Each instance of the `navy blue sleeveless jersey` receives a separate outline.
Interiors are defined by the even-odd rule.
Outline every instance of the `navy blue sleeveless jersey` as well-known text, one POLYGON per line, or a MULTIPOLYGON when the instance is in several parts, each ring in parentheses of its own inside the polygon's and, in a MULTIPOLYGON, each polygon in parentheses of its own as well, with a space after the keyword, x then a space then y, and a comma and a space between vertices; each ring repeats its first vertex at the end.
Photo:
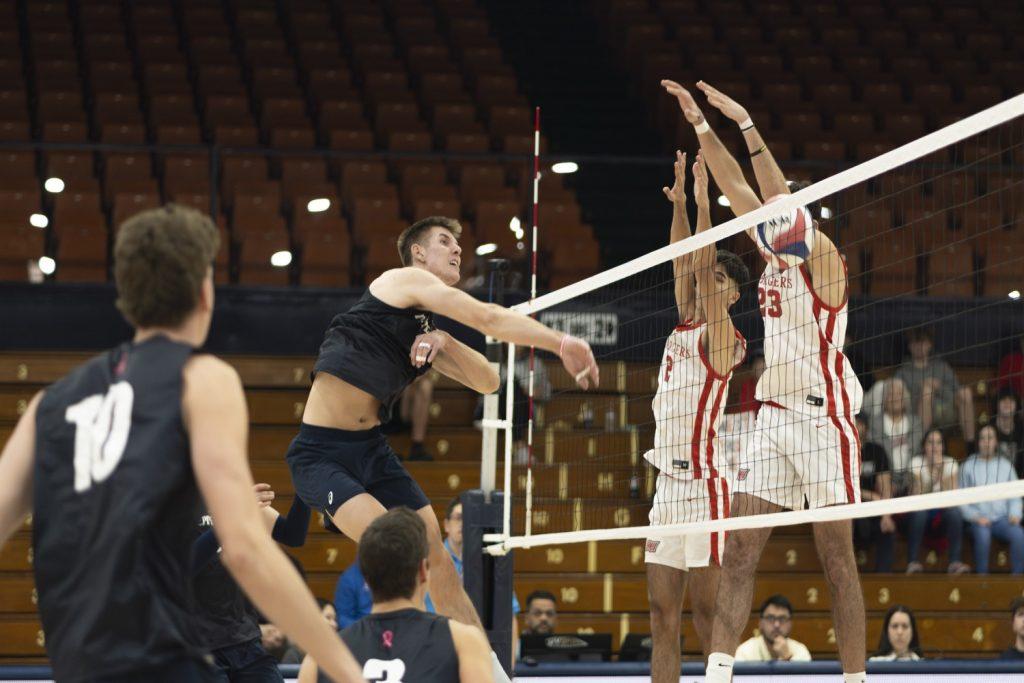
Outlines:
POLYGON ((190 551, 201 504, 191 465, 189 441, 181 419, 182 371, 194 348, 157 336, 138 344, 127 343, 89 361, 47 389, 37 411, 33 519, 34 571, 47 649, 56 681, 73 682, 120 676, 203 655, 194 631, 188 575, 190 551))
POLYGON ((420 683, 460 683, 459 663, 452 636, 448 618, 409 608, 385 613, 371 613, 342 631, 340 635, 362 668, 363 676, 369 681, 384 681, 399 680, 420 683))
POLYGON ((319 372, 326 372, 374 396, 381 404, 379 416, 382 423, 386 423, 390 418, 393 407, 406 387, 429 369, 429 363, 418 369, 410 363, 410 352, 416 336, 435 329, 432 314, 425 310, 396 308, 377 299, 367 290, 359 301, 346 312, 335 316, 326 332, 312 374, 313 378, 319 372))

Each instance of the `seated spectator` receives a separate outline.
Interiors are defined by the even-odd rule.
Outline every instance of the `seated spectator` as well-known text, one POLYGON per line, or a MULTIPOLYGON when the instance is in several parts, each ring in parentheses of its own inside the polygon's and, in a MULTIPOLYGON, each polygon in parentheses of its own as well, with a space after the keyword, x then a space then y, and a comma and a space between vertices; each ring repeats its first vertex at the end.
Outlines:
POLYGON ((997 394, 995 416, 990 423, 996 430, 998 444, 997 451, 998 455, 1007 459, 1014 465, 1018 478, 1024 478, 1024 428, 1019 411, 1019 397, 1008 387, 1000 390, 997 394))
POLYGON ((526 628, 522 631, 522 635, 549 635, 555 632, 557 625, 557 602, 555 596, 548 591, 536 590, 527 597, 525 622, 526 628))
MULTIPOLYGON (((860 487, 863 501, 882 500, 892 498, 892 481, 889 461, 885 449, 870 439, 867 416, 858 414, 855 419, 861 442, 861 461, 860 487)), ((884 515, 880 517, 854 519, 854 538, 859 548, 875 548, 876 554, 875 572, 892 572, 896 526, 892 515, 884 515)))
MULTIPOLYGON (((974 542, 975 563, 977 574, 988 574, 992 537, 1009 544, 1011 573, 1016 575, 1024 574, 1024 529, 1020 525, 1022 510, 1022 498, 1017 497, 960 506, 963 516, 969 524, 974 542)), ((987 424, 979 431, 978 452, 968 458, 960 468, 960 488, 1013 481, 1017 478, 1012 463, 996 454, 997 446, 996 428, 987 424)))
POLYGON ((411 442, 407 460, 414 461, 432 461, 433 457, 425 448, 424 443, 430 416, 430 405, 432 401, 434 382, 431 378, 431 373, 426 373, 418 378, 404 390, 400 401, 399 412, 402 421, 410 425, 411 435, 411 442))
POLYGON ((760 634, 740 644, 735 654, 735 661, 765 662, 770 661, 811 661, 811 654, 805 645, 789 637, 792 629, 792 607, 790 601, 782 595, 772 595, 761 604, 759 627, 760 634))
MULTIPOLYGON (((958 507, 923 510, 908 513, 908 556, 907 575, 922 572, 924 567, 919 560, 920 548, 927 530, 941 524, 945 537, 948 541, 949 557, 948 573, 953 574, 962 574, 970 571, 970 567, 962 562, 963 517, 958 507)), ((914 478, 911 493, 918 494, 958 489, 959 465, 955 459, 945 454, 945 441, 941 430, 933 428, 925 434, 921 454, 914 457, 910 463, 914 478)))
POLYGON ((998 379, 997 390, 1007 388, 1011 390, 1019 397, 1024 396, 1024 335, 1017 340, 1016 348, 1005 355, 1000 361, 997 374, 998 379))
POLYGON ((883 382, 883 403, 881 416, 870 421, 870 439, 884 448, 889 459, 890 470, 892 474, 892 490, 891 497, 906 495, 910 490, 912 479, 910 471, 910 462, 914 451, 921 442, 923 432, 919 418, 910 411, 911 398, 902 380, 891 378, 883 382))
POLYGON ((971 445, 975 438, 975 425, 973 395, 968 387, 959 387, 954 371, 947 362, 932 357, 933 345, 932 331, 926 327, 918 327, 908 334, 908 347, 912 358, 897 369, 895 377, 903 381, 915 402, 913 408, 924 430, 934 425, 943 428, 959 423, 964 440, 971 445))
MULTIPOLYGON (((375 681, 461 681, 465 683, 489 683, 494 680, 490 648, 485 636, 478 628, 423 611, 423 601, 429 577, 427 527, 419 516, 407 508, 398 507, 377 518, 368 526, 360 540, 358 563, 374 598, 371 614, 343 630, 341 636, 362 669, 365 678, 375 681)), ((323 680, 313 659, 305 657, 297 680, 307 683, 323 680)))
POLYGON ((910 609, 902 605, 895 605, 888 610, 883 623, 878 649, 875 654, 868 661, 916 661, 923 658, 915 619, 910 609))
POLYGON ((372 600, 369 589, 356 561, 351 564, 339 577, 334 594, 334 606, 336 611, 339 628, 346 628, 372 611, 372 600))
POLYGON ((1004 660, 1024 660, 1024 597, 1017 596, 1010 604, 1011 622, 1012 631, 1014 635, 1014 642, 1008 649, 1001 653, 999 659, 1004 660))

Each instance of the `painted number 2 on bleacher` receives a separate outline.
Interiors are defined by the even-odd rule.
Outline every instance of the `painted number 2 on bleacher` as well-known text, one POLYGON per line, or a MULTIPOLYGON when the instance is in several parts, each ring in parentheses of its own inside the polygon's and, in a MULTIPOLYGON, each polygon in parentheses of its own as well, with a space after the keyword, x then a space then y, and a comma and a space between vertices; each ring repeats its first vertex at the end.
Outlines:
POLYGON ((371 658, 366 661, 363 670, 363 676, 372 683, 403 683, 403 678, 407 668, 401 659, 383 660, 371 658))
POLYGON ((121 460, 128 440, 134 396, 132 386, 126 382, 119 382, 110 387, 106 395, 96 394, 88 397, 66 409, 65 420, 75 425, 74 486, 76 492, 81 493, 88 490, 95 483, 101 483, 111 475, 121 460))

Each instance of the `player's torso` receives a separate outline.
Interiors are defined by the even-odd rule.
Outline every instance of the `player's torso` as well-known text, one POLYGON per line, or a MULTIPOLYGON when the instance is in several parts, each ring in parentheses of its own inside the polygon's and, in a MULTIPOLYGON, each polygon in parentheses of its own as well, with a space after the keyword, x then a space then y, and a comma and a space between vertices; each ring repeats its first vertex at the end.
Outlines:
POLYGON ((371 614, 342 631, 342 638, 362 667, 364 677, 370 680, 388 681, 392 680, 415 681, 419 683, 459 683, 458 659, 447 618, 411 609, 405 609, 387 613, 371 614))
MULTIPOLYGON (((667 339, 659 370, 657 391, 652 406, 656 422, 654 449, 645 454, 645 458, 660 470, 673 476, 699 479, 725 476, 725 462, 716 443, 716 433, 720 423, 732 373, 721 375, 713 370, 704 347, 707 324, 678 325, 667 339)), ((742 361, 745 345, 743 339, 737 334, 735 363, 742 361)))
POLYGON ((51 661, 58 675, 71 680, 87 662, 92 675, 158 663, 193 652, 186 562, 194 533, 199 498, 192 471, 188 441, 181 422, 182 368, 194 350, 159 336, 137 345, 126 344, 89 362, 49 388, 37 409, 33 523, 34 567, 40 610, 51 661))
POLYGON ((756 396, 758 400, 779 404, 785 408, 811 414, 852 415, 859 411, 863 392, 854 372, 842 351, 847 326, 848 305, 845 300, 840 306, 830 307, 819 298, 813 288, 806 265, 781 271, 769 265, 762 274, 758 286, 758 299, 764 326, 765 370, 757 385, 756 396))
POLYGON ((429 364, 419 368, 413 367, 409 359, 412 344, 417 336, 435 329, 432 314, 428 311, 395 308, 374 297, 368 289, 360 300, 348 311, 335 317, 325 335, 313 373, 325 372, 339 378, 376 398, 381 404, 381 420, 386 421, 393 405, 407 385, 429 369, 429 364))

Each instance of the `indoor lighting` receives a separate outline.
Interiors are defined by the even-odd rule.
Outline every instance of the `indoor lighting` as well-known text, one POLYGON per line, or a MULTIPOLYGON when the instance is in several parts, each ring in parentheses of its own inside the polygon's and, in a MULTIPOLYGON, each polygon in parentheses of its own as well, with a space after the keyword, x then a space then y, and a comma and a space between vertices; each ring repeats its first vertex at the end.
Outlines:
POLYGON ((519 232, 521 229, 521 220, 515 216, 510 219, 509 225, 509 229, 513 232, 519 232))
POLYGON ((50 275, 54 273, 56 268, 56 263, 54 259, 47 256, 42 256, 38 262, 38 266, 41 272, 46 275, 50 275))
POLYGON ((51 177, 46 180, 44 184, 44 188, 47 192, 54 193, 61 193, 65 188, 65 183, 61 178, 55 177, 51 177))
POLYGON ((291 251, 283 250, 274 253, 271 257, 270 261, 272 266, 279 267, 287 267, 292 261, 292 256, 291 251))
POLYGON ((820 209, 820 217, 824 220, 830 219, 833 215, 831 210, 827 207, 823 206, 820 209))
POLYGON ((577 162, 567 161, 565 162, 559 162, 552 165, 551 170, 557 174, 570 174, 578 171, 578 166, 577 162))
POLYGON ((329 198, 315 198, 308 201, 307 208, 308 212, 313 213, 317 213, 326 211, 331 207, 331 202, 329 198))
POLYGON ((34 227, 42 229, 47 227, 49 222, 47 217, 43 214, 39 213, 32 213, 29 219, 30 224, 34 227))
POLYGON ((1011 290, 1008 295, 1010 299, 1014 300, 1018 300, 1021 296, 1021 294, 1019 290, 1011 290))
POLYGON ((730 202, 727 196, 723 194, 718 197, 717 203, 721 206, 726 207, 730 207, 730 202))
POLYGON ((486 243, 478 246, 475 251, 476 255, 480 256, 484 256, 493 253, 497 251, 497 244, 493 243, 486 243))

